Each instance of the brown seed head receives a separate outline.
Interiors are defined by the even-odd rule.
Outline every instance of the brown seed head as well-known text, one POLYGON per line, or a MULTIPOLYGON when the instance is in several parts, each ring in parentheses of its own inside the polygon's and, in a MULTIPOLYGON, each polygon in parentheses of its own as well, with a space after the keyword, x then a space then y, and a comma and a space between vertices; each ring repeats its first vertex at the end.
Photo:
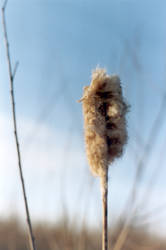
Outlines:
POLYGON ((118 76, 111 76, 107 75, 105 69, 96 69, 92 74, 92 80, 90 86, 84 87, 84 91, 83 96, 81 100, 79 100, 83 102, 83 107, 85 136, 86 150, 88 160, 92 173, 99 176, 103 176, 105 173, 110 163, 112 163, 115 158, 121 156, 123 150, 123 146, 127 140, 127 136, 125 115, 128 109, 128 105, 126 103, 123 98, 120 80, 118 76))

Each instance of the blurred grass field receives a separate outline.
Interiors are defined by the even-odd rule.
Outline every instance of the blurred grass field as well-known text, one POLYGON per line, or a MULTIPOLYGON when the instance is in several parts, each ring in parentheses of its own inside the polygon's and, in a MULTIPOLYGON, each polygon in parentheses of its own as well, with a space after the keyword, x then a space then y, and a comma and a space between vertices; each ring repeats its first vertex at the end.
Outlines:
MULTIPOLYGON (((87 229, 89 228, 85 226, 80 229, 73 223, 69 225, 67 218, 60 220, 58 224, 40 223, 36 223, 34 226, 34 230, 36 241, 37 249, 44 250, 100 250, 101 248, 101 233, 98 231, 87 229)), ((7 220, 0 220, 0 250, 25 250, 29 249, 28 241, 25 228, 22 224, 17 217, 12 217, 7 220)), ((145 227, 137 227, 133 225, 130 228, 130 233, 129 233, 121 250, 166 250, 166 240, 154 235, 150 234, 145 227)), ((116 225, 109 233, 110 237, 109 241, 110 247, 109 249, 113 249, 115 243, 121 229, 121 225, 116 225)))

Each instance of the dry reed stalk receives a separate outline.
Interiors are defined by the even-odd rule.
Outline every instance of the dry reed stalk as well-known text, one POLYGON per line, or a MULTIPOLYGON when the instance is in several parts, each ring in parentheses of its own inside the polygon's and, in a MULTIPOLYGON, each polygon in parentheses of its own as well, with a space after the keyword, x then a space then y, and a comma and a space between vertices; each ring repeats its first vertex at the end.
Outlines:
POLYGON ((14 79, 18 65, 18 63, 16 63, 14 70, 13 72, 12 70, 11 61, 10 57, 9 46, 7 31, 5 16, 5 9, 7 4, 7 0, 6 0, 2 8, 2 19, 4 31, 4 35, 6 48, 7 58, 9 74, 10 82, 10 92, 11 96, 12 112, 13 119, 14 131, 16 146, 18 161, 19 172, 21 181, 23 196, 24 200, 25 208, 27 218, 27 222, 29 233, 30 250, 36 250, 35 244, 35 240, 32 229, 32 225, 29 211, 27 198, 26 194, 25 183, 24 181, 22 168, 21 157, 19 142, 17 128, 17 123, 15 105, 14 86, 14 79))
POLYGON ((122 153, 124 144, 126 143, 127 139, 126 122, 125 115, 128 109, 128 105, 126 103, 123 98, 120 80, 118 76, 111 76, 107 75, 104 69, 97 68, 92 74, 92 80, 90 86, 85 87, 82 99, 79 101, 83 103, 84 124, 84 128, 86 148, 86 152, 91 171, 95 175, 100 177, 101 179, 102 205, 103 203, 103 225, 102 248, 104 250, 108 250, 108 220, 107 216, 108 210, 107 206, 108 186, 108 169, 109 165, 113 162, 115 158, 120 157, 122 153))

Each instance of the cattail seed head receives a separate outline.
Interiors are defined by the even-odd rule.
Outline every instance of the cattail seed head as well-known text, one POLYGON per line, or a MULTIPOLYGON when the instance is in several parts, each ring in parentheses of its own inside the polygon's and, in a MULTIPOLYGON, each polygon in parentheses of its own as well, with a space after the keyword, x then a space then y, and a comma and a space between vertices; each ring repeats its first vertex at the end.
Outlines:
POLYGON ((121 85, 120 80, 118 76, 111 76, 107 75, 105 70, 97 68, 92 74, 92 80, 90 86, 84 87, 84 91, 83 96, 81 100, 79 100, 83 102, 83 108, 85 137, 86 151, 88 160, 91 170, 94 175, 103 176, 108 168, 109 164, 111 164, 116 157, 120 157, 123 151, 123 147, 127 140, 126 121, 125 116, 128 109, 128 106, 124 100, 122 93, 121 85))

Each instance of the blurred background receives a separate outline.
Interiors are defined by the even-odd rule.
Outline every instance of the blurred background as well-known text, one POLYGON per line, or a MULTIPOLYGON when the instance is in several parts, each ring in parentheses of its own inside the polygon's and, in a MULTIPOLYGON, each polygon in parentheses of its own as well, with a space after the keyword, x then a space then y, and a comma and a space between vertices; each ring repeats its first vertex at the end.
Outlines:
MULTIPOLYGON (((114 229, 110 237, 113 243, 117 240, 122 228, 129 222, 131 228, 121 249, 152 249, 166 249, 166 244, 162 246, 166 232, 166 170, 165 166, 166 132, 166 31, 165 27, 166 19, 166 2, 162 0, 157 1, 153 0, 113 0, 109 1, 87 0, 21 0, 9 0, 6 9, 6 19, 12 65, 19 61, 19 66, 14 81, 18 128, 24 175, 30 211, 37 238, 51 237, 55 233, 56 239, 60 233, 63 242, 67 239, 74 239, 61 245, 57 245, 57 240, 47 240, 50 244, 42 248, 44 243, 41 243, 40 249, 84 249, 88 250, 99 249, 101 243, 94 241, 101 232, 101 200, 99 179, 91 175, 85 154, 82 109, 81 104, 76 102, 82 97, 83 86, 90 84, 92 70, 99 66, 106 69, 109 74, 118 74, 121 79, 124 95, 131 107, 127 116, 129 140, 125 148, 123 156, 111 165, 109 171, 109 227, 114 229), (139 243, 143 237, 148 238, 147 248, 139 243), (127 239, 132 240, 134 236, 134 245, 124 246, 127 239), (149 239, 150 235, 156 236, 155 243, 149 239), (86 236, 83 241, 81 236, 83 231, 86 236)), ((17 158, 13 130, 8 69, 4 39, 2 21, 0 25, 0 232, 6 239, 0 239, 0 249, 29 249, 22 243, 6 245, 6 242, 14 242, 13 228, 19 228, 14 232, 18 237, 22 232, 21 228, 25 222, 25 215, 17 162, 17 158)))

